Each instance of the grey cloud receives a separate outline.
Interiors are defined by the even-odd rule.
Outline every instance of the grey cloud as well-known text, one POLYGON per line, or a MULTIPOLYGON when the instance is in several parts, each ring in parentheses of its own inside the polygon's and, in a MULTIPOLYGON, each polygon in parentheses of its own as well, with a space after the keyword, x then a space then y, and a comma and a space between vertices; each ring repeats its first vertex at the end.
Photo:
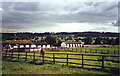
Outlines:
POLYGON ((112 25, 119 27, 118 26, 120 27, 119 21, 116 21, 112 22, 112 25))
POLYGON ((65 3, 61 4, 49 3, 45 2, 47 3, 38 2, 40 3, 34 2, 36 3, 32 2, 11 2, 9 3, 4 3, 2 4, 2 8, 4 9, 2 17, 3 27, 7 28, 7 29, 15 27, 14 29, 21 28, 27 26, 32 28, 37 26, 42 27, 52 26, 52 27, 57 25, 54 25, 54 23, 74 23, 72 22, 81 23, 98 23, 100 24, 109 23, 113 21, 117 20, 118 13, 114 11, 117 11, 117 4, 115 3, 96 3, 92 2, 82 3, 65 3))

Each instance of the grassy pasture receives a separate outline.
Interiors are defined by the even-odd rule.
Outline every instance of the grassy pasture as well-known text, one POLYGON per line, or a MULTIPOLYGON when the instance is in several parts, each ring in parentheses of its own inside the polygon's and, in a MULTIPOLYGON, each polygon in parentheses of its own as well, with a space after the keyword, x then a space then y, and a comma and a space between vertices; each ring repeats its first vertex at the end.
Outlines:
MULTIPOLYGON (((66 51, 69 52, 67 51, 73 52, 77 52, 82 53, 80 52, 85 53, 98 53, 105 54, 103 53, 110 54, 114 54, 119 55, 119 46, 103 45, 107 47, 101 47, 101 45, 92 45, 88 47, 76 47, 72 48, 72 47, 67 48, 63 48, 53 49, 51 50, 58 51, 64 51, 62 52, 66 51)), ((86 46, 87 46, 87 45, 86 44, 86 46)))
MULTIPOLYGON (((101 74, 105 74, 106 75, 111 73, 101 72, 103 71, 98 71, 87 69, 83 69, 75 67, 71 67, 57 64, 45 64, 39 65, 31 64, 24 62, 20 61, 22 62, 12 62, 3 60, 3 66, 2 64, 3 68, 1 69, 3 69, 2 73, 5 74, 62 74, 62 76, 65 74, 91 74, 91 76, 94 74, 98 74, 96 75, 101 74)), ((116 76, 118 75, 111 74, 111 76, 116 76)), ((74 76, 78 76, 80 75, 76 75, 74 76)))

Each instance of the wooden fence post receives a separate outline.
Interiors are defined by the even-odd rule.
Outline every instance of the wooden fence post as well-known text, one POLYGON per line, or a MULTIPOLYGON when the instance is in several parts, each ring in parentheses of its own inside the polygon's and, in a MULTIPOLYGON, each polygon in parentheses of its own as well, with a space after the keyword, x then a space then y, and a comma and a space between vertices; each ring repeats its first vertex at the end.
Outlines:
POLYGON ((35 52, 33 52, 33 60, 35 63, 35 52))
POLYGON ((107 50, 108 55, 109 54, 109 50, 107 50))
POLYGON ((101 55, 103 52, 103 50, 101 50, 101 55))
POLYGON ((11 53, 11 60, 13 57, 13 50, 11 53))
POLYGON ((97 52, 97 48, 95 52, 96 54, 97 52))
POLYGON ((42 55, 42 58, 44 64, 44 55, 42 55))
POLYGON ((25 62, 27 59, 27 51, 26 53, 25 62))
POLYGON ((84 52, 85 54, 86 52, 86 48, 84 52))
POLYGON ((6 49, 6 53, 5 57, 7 57, 7 51, 6 49))
POLYGON ((55 54, 53 52, 53 62, 55 65, 55 54))
POLYGON ((82 49, 80 47, 80 52, 82 52, 82 49))
POLYGON ((91 54, 91 50, 90 48, 90 52, 91 54))
POLYGON ((120 55, 119 53, 119 49, 118 51, 118 55, 120 55))
POLYGON ((102 69, 104 69, 104 56, 102 56, 102 69))
POLYGON ((68 64, 68 53, 67 55, 67 66, 68 64))
POLYGON ((114 49, 114 53, 115 55, 115 51, 114 49))
POLYGON ((19 61, 20 52, 18 52, 18 59, 19 61))
POLYGON ((82 53, 82 68, 84 67, 84 58, 83 57, 84 57, 82 53))

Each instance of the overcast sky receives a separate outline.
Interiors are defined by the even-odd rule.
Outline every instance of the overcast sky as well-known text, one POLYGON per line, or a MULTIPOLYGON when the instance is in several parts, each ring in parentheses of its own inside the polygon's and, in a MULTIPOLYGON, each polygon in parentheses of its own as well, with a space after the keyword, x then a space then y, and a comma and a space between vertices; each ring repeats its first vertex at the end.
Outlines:
POLYGON ((2 7, 0 7, 0 15, 2 15, 2 32, 79 32, 90 31, 109 32, 118 32, 118 3, 116 2, 77 2, 79 1, 72 2, 63 1, 59 2, 2 2, 2 7))

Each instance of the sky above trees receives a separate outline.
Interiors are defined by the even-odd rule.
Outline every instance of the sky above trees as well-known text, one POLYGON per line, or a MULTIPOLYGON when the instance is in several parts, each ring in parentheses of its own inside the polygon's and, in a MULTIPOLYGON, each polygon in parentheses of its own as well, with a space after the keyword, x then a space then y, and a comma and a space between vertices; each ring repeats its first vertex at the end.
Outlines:
POLYGON ((118 2, 87 2, 71 1, 63 0, 59 2, 19 2, 2 2, 2 6, 0 9, 0 15, 2 15, 2 31, 5 32, 77 32, 90 31, 109 32, 118 32, 118 19, 119 21, 118 14, 118 2))

